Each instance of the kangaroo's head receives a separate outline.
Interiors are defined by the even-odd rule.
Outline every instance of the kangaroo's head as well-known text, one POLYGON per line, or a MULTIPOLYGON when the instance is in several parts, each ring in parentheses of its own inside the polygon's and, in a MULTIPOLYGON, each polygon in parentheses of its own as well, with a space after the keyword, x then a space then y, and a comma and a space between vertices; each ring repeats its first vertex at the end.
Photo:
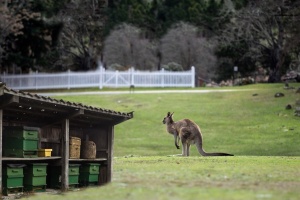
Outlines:
POLYGON ((172 118, 172 117, 174 113, 173 111, 172 115, 170 112, 168 112, 166 117, 164 117, 163 122, 162 120, 163 124, 173 123, 174 122, 172 118))

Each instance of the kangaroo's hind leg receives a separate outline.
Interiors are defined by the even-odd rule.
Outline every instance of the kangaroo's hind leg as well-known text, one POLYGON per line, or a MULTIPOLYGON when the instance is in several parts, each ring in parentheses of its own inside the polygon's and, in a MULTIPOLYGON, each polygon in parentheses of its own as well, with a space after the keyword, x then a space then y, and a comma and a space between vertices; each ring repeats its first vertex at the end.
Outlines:
POLYGON ((184 127, 180 129, 179 135, 182 142, 182 155, 185 156, 189 156, 189 152, 190 144, 189 145, 188 140, 191 134, 190 129, 186 127, 184 127))
POLYGON ((188 144, 184 141, 182 141, 182 156, 189 156, 187 155, 188 153, 187 154, 188 149, 188 145, 187 147, 188 144))
POLYGON ((186 152, 187 155, 185 156, 189 156, 190 154, 190 145, 191 144, 187 143, 187 152, 186 150, 187 154, 186 152))

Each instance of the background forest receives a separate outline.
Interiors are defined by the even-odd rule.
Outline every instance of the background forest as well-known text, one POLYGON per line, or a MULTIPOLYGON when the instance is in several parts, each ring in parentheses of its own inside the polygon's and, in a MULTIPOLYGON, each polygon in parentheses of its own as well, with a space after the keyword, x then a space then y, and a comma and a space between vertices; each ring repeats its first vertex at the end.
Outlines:
POLYGON ((96 69, 100 63, 107 69, 125 70, 131 67, 140 70, 158 70, 163 68, 176 71, 183 70, 189 70, 191 66, 195 66, 197 76, 206 79, 212 78, 218 81, 232 78, 233 66, 238 66, 239 73, 243 76, 249 76, 259 72, 269 75, 269 82, 278 82, 283 74, 292 69, 300 69, 300 40, 299 36, 300 0, 62 0, 58 1, 52 0, 1 0, 0 9, 0 71, 8 73, 27 73, 33 70, 48 72, 72 70, 77 71, 84 71, 96 69))

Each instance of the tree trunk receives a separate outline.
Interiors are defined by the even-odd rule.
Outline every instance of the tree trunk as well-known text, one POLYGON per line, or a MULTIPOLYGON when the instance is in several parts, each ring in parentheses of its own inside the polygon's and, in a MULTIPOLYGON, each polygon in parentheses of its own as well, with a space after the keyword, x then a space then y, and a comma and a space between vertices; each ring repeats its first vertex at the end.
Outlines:
POLYGON ((272 71, 271 73, 268 81, 273 83, 274 82, 280 82, 281 80, 281 71, 285 58, 285 53, 283 48, 284 44, 284 27, 282 19, 283 14, 283 8, 280 8, 280 15, 275 17, 278 27, 278 39, 277 44, 275 44, 274 54, 275 66, 271 66, 272 71))

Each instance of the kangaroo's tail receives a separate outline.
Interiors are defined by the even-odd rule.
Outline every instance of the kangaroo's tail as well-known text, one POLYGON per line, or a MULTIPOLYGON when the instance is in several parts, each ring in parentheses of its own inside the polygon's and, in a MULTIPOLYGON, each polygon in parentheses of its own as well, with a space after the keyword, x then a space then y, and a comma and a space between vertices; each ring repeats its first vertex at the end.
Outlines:
POLYGON ((197 148, 199 153, 203 156, 234 156, 233 154, 223 153, 209 153, 205 152, 203 148, 202 141, 196 141, 195 145, 196 145, 197 148))

